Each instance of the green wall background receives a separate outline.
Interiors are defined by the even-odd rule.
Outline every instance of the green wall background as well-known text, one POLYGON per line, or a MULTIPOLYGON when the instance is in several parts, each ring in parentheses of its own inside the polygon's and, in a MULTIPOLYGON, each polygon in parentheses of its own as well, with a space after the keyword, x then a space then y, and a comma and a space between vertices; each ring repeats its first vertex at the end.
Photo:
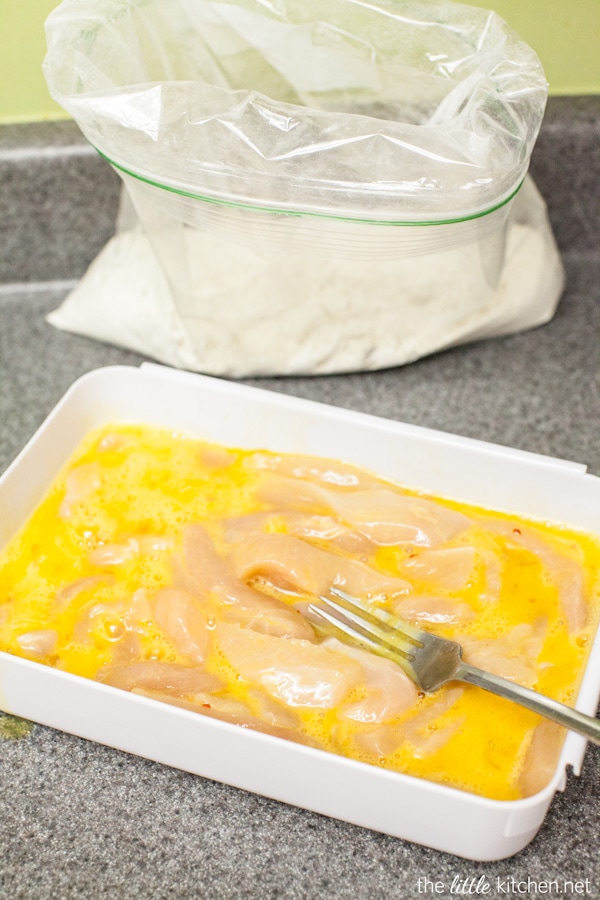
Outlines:
MULTIPOLYGON (((600 94, 600 0, 481 0, 471 0, 472 5, 494 9, 536 50, 543 62, 552 95, 600 94)), ((49 97, 41 71, 41 63, 45 52, 44 21, 49 12, 58 4, 58 0, 0 0, 0 123, 41 121, 64 118, 67 114, 49 97)))

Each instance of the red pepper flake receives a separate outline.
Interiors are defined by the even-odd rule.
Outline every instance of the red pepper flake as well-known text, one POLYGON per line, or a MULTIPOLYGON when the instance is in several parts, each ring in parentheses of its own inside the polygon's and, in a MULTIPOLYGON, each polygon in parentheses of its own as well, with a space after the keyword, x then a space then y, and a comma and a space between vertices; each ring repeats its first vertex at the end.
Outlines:
POLYGON ((207 702, 207 703, 200 704, 203 706, 201 707, 210 708, 208 709, 212 708, 210 703, 207 702))
POLYGON ((522 532, 521 531, 519 528, 513 528, 513 533, 520 535, 521 535, 522 532))

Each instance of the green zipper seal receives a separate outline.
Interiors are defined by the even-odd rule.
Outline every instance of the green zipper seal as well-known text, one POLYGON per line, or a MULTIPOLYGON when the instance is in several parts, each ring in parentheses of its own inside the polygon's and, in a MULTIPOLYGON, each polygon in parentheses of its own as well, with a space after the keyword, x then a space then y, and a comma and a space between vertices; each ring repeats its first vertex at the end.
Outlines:
POLYGON ((399 227, 424 227, 440 225, 452 225, 474 220, 491 214, 511 202, 522 187, 524 178, 510 195, 499 203, 488 209, 468 216, 449 219, 418 222, 412 221, 398 221, 367 219, 309 211, 288 210, 223 199, 199 194, 169 185, 160 183, 129 169, 115 161, 95 147, 98 154, 117 170, 141 182, 162 190, 205 203, 224 207, 303 218, 306 217, 371 225, 399 227))

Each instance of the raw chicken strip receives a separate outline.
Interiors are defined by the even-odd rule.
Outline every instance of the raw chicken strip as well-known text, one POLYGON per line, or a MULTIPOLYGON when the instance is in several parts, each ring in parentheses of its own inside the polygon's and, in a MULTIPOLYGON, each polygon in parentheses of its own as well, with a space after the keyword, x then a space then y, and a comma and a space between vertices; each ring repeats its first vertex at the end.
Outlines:
POLYGON ((76 641, 83 643, 87 643, 97 637, 113 642, 123 640, 128 632, 144 632, 152 618, 152 612, 144 589, 137 589, 128 602, 124 599, 101 602, 92 599, 80 610, 80 616, 73 629, 73 636, 76 641))
POLYGON ((408 558, 400 567, 400 571, 407 579, 412 580, 424 581, 435 586, 436 590, 453 592, 458 591, 466 587, 474 567, 476 558, 475 549, 471 546, 465 546, 445 549, 425 550, 408 558))
POLYGON ((229 449, 218 445, 208 445, 200 450, 200 456, 201 463, 203 467, 216 470, 227 468, 233 464, 238 459, 238 453, 234 450, 229 449))
POLYGON ((128 630, 124 637, 116 643, 112 659, 111 665, 129 664, 139 661, 142 656, 142 647, 139 635, 134 631, 128 630))
POLYGON ((103 566, 116 566, 127 562, 139 555, 151 555, 171 549, 172 540, 157 536, 145 535, 128 538, 124 543, 110 543, 101 545, 92 550, 87 557, 92 565, 103 566))
POLYGON ((269 505, 282 512, 299 511, 321 514, 329 514, 331 510, 327 491, 322 487, 313 483, 277 474, 267 473, 261 479, 257 488, 257 498, 262 502, 269 505))
POLYGON ((229 543, 236 544, 258 534, 279 531, 310 541, 323 542, 334 548, 350 554, 365 555, 373 553, 376 548, 372 541, 365 535, 344 525, 331 516, 306 513, 294 511, 256 513, 231 519, 226 523, 225 536, 229 543))
POLYGON ((146 660, 129 664, 113 665, 98 673, 97 680, 109 685, 130 691, 136 688, 157 691, 180 697, 185 695, 217 690, 222 687, 220 680, 200 667, 190 667, 175 663, 156 660, 146 660))
POLYGON ((236 575, 227 562, 218 556, 210 536, 199 523, 184 527, 184 556, 190 579, 190 588, 204 600, 210 593, 219 599, 219 613, 231 621, 237 622, 255 630, 274 635, 303 638, 309 640, 314 639, 313 629, 297 610, 289 607, 284 603, 244 584, 236 575))
POLYGON ((64 608, 81 593, 103 584, 109 584, 113 582, 113 576, 101 574, 90 576, 82 577, 59 588, 56 593, 56 604, 59 609, 64 608))
POLYGON ((102 453, 107 452, 112 452, 116 450, 119 450, 126 446, 129 442, 126 436, 118 433, 111 434, 107 434, 101 438, 97 445, 97 450, 102 453))
POLYGON ((45 656, 51 653, 55 648, 58 638, 58 633, 53 629, 43 629, 24 633, 17 637, 17 642, 23 651, 38 656, 45 656))
MULTIPOLYGON (((385 757, 395 752, 407 740, 413 747, 416 756, 425 756, 437 751, 450 739, 463 722, 462 718, 455 720, 459 724, 449 723, 448 730, 444 729, 444 739, 438 742, 430 743, 432 736, 431 725, 450 710, 463 694, 464 688, 456 685, 444 688, 442 692, 419 712, 397 725, 382 724, 370 732, 357 736, 356 742, 364 750, 379 757, 385 757)), ((435 729, 433 735, 437 734, 435 729)))
POLYGON ((347 527, 330 516, 323 516, 292 512, 282 516, 288 532, 294 536, 310 541, 325 542, 331 547, 347 553, 366 556, 375 552, 376 546, 368 537, 357 530, 347 527))
POLYGON ((449 712, 462 696, 464 692, 464 687, 454 684, 446 687, 423 709, 407 720, 404 724, 405 737, 418 749, 422 741, 427 737, 430 727, 439 718, 449 712))
POLYGON ((385 545, 412 544, 419 546, 434 547, 444 543, 471 525, 467 516, 423 498, 399 494, 387 489, 381 489, 334 495, 330 490, 331 507, 339 517, 368 536, 376 543, 385 545))
POLYGON ((121 565, 132 560, 138 555, 139 551, 138 545, 133 539, 129 539, 126 543, 110 543, 99 546, 93 549, 88 555, 88 560, 92 565, 102 567, 107 566, 109 567, 121 565))
POLYGON ((465 637, 461 640, 466 662, 497 675, 526 686, 534 686, 539 676, 536 663, 544 642, 545 623, 540 621, 535 626, 525 623, 516 626, 506 634, 497 638, 481 639, 465 637))
POLYGON ((267 511, 269 512, 256 512, 230 518, 224 522, 224 535, 225 539, 228 544, 237 544, 259 533, 266 533, 273 530, 280 530, 280 525, 283 520, 282 515, 277 512, 267 511))
POLYGON ((519 787, 524 797, 530 796, 545 788, 555 773, 565 733, 564 729, 552 722, 544 720, 535 727, 529 747, 526 754, 522 772, 519 778, 519 787))
POLYGON ((59 517, 66 518, 71 515, 73 506, 101 487, 100 466, 96 461, 79 465, 71 469, 66 476, 66 492, 59 508, 59 517))
POLYGON ((124 616, 124 622, 128 631, 142 633, 147 631, 147 627, 153 620, 153 611, 148 599, 147 593, 145 589, 139 588, 132 596, 124 616))
POLYGON ((408 593, 410 585, 401 579, 383 574, 361 562, 328 552, 298 538, 281 533, 271 533, 257 536, 239 545, 232 554, 233 565, 238 578, 248 582, 259 576, 280 589, 318 596, 326 592, 334 585, 366 599, 389 598, 408 593))
POLYGON ((485 577, 485 581, 483 590, 479 595, 480 600, 492 603, 496 603, 499 601, 502 588, 502 565, 498 553, 491 549, 484 548, 479 551, 481 557, 484 565, 485 577))
POLYGON ((210 633, 207 626, 208 622, 205 612, 199 608, 194 597, 176 588, 166 588, 159 592, 155 601, 155 618, 157 623, 181 654, 193 662, 200 663, 204 661, 209 650, 210 638, 210 633))
POLYGON ((417 702, 418 693, 414 684, 395 663, 356 647, 345 644, 334 638, 323 641, 323 645, 355 660, 360 664, 363 670, 365 686, 368 692, 365 698, 342 707, 340 715, 361 722, 383 722, 397 717, 417 702))
POLYGON ((472 620, 475 616, 474 610, 466 603, 451 599, 422 596, 410 596, 395 603, 394 608, 395 614, 411 623, 419 625, 428 623, 435 624, 456 624, 472 620))
POLYGON ((408 495, 385 488, 362 489, 350 491, 335 490, 277 475, 267 475, 258 487, 258 496, 262 501, 281 508, 289 508, 322 513, 334 513, 339 519, 380 545, 412 544, 416 546, 435 547, 444 543, 468 527, 472 523, 466 516, 427 499, 408 495))
POLYGON ((415 757, 421 759, 429 757, 443 748, 450 740, 454 735, 458 733, 465 723, 467 717, 463 715, 455 719, 451 722, 439 729, 433 731, 419 740, 413 740, 414 752, 415 757))
POLYGON ((106 602, 99 602, 92 600, 83 607, 73 630, 73 637, 77 642, 86 643, 93 641, 94 633, 99 632, 104 639, 110 641, 117 641, 123 638, 127 631, 125 620, 127 612, 127 607, 124 600, 113 600, 106 602))
POLYGON ((297 728, 299 720, 297 714, 280 701, 275 699, 266 693, 263 689, 249 690, 248 697, 256 706, 259 718, 263 721, 269 724, 289 728, 297 728))
POLYGON ((234 625, 218 624, 216 631, 217 643, 230 664, 244 678, 261 685, 268 693, 292 707, 307 707, 330 708, 343 702, 350 691, 359 684, 363 676, 362 666, 345 654, 330 649, 325 646, 291 638, 281 638, 263 634, 234 625))
POLYGON ((318 746, 316 742, 292 728, 266 722, 254 716, 240 704, 235 709, 234 702, 216 698, 211 695, 205 698, 197 694, 194 701, 180 699, 161 692, 139 688, 134 688, 132 692, 141 696, 167 703, 208 717, 217 719, 244 728, 310 746, 318 746))
POLYGON ((582 567, 566 555, 554 550, 533 531, 515 523, 493 522, 487 524, 489 528, 504 534, 516 545, 530 551, 538 557, 558 592, 559 599, 567 624, 568 631, 572 634, 585 627, 588 615, 588 609, 585 596, 582 567))
POLYGON ((381 480, 354 465, 318 457, 298 454, 273 455, 269 454, 256 453, 245 460, 245 465, 253 468, 270 470, 288 477, 320 482, 342 488, 368 487, 381 484, 381 480))

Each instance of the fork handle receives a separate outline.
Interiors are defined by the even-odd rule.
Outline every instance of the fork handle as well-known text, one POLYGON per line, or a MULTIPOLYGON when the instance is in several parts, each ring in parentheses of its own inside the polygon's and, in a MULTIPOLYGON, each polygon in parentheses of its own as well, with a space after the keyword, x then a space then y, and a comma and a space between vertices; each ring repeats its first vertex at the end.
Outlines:
POLYGON ((584 736, 595 744, 600 744, 600 720, 580 712, 547 696, 498 676, 461 662, 453 677, 457 680, 478 686, 495 694, 518 703, 527 708, 563 726, 584 736))

